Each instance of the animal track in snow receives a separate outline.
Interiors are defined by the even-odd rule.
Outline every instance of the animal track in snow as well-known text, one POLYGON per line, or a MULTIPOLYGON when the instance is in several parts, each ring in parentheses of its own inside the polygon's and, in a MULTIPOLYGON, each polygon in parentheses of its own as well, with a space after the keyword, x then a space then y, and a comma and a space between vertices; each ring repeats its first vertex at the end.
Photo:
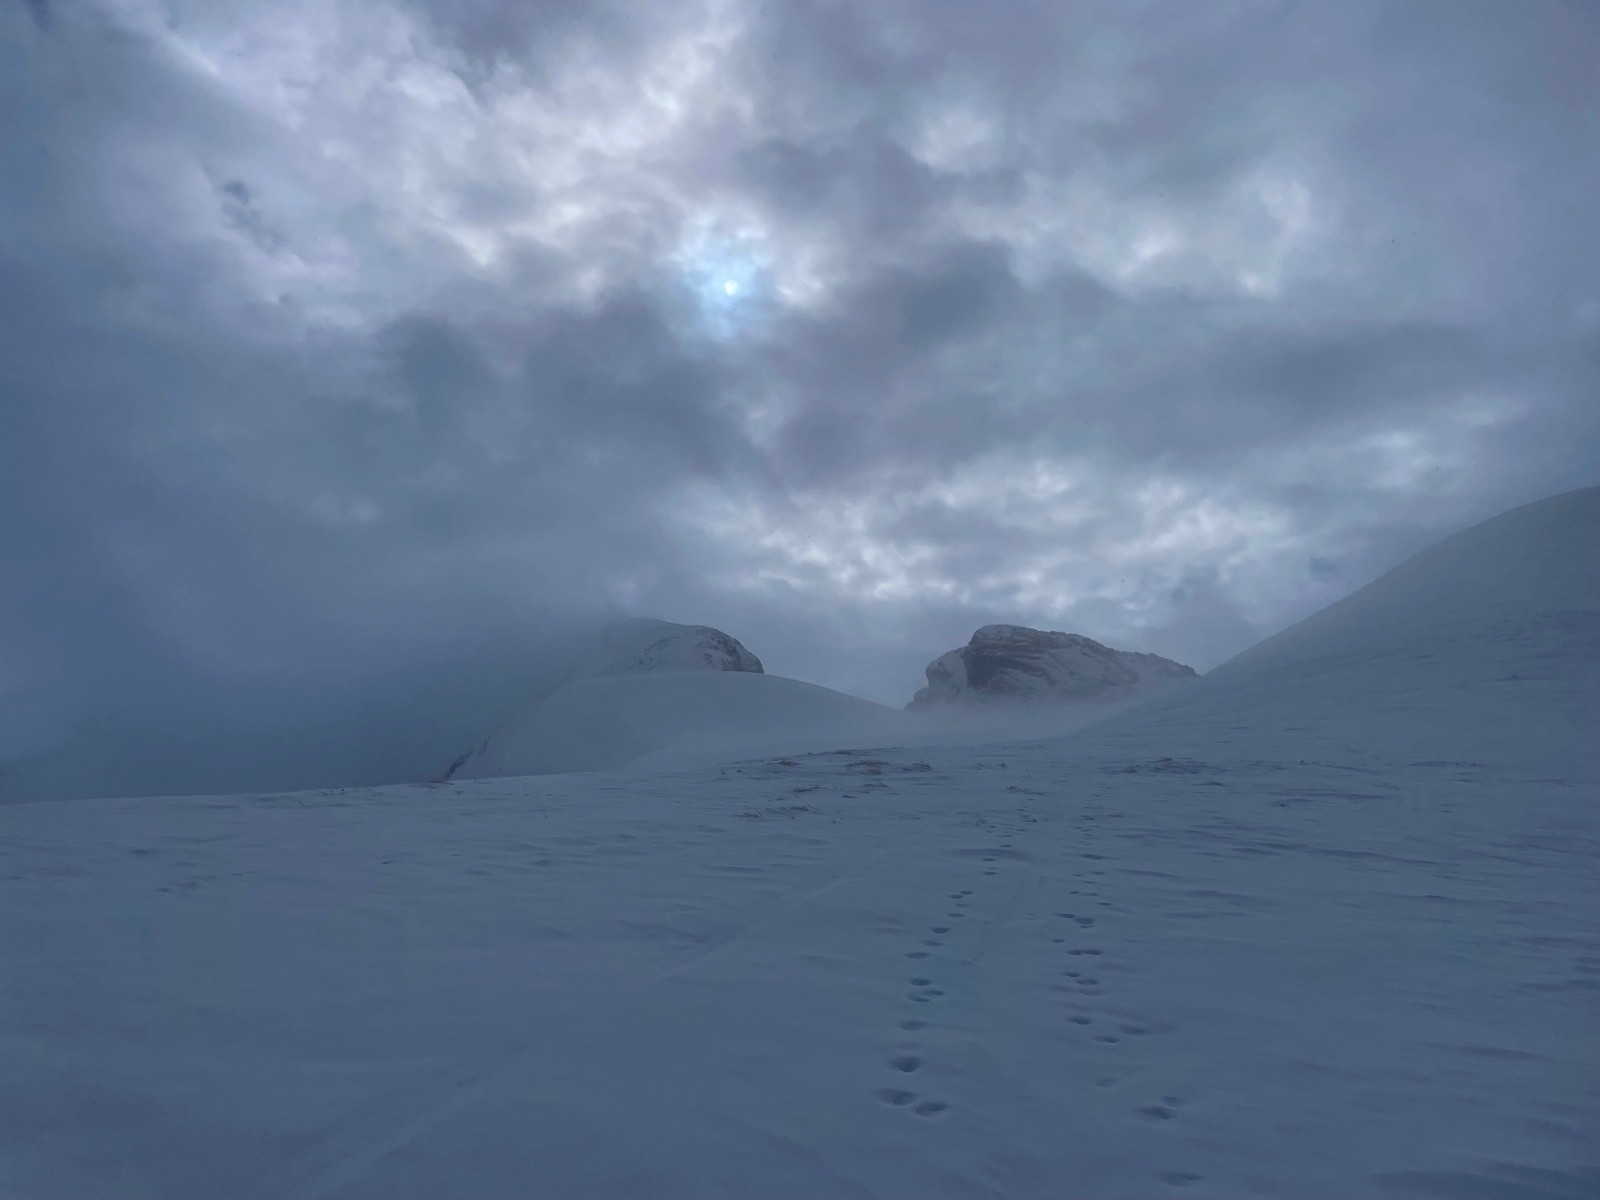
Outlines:
POLYGON ((1202 1175, 1193 1172, 1181 1171, 1169 1171, 1161 1173, 1158 1177, 1161 1182, 1173 1186, 1185 1186, 1189 1184, 1199 1182, 1203 1179, 1202 1175))
POLYGON ((915 1093, 903 1089, 893 1088, 879 1089, 875 1094, 881 1102, 894 1107, 906 1107, 915 1104, 913 1110, 918 1116, 927 1117, 935 1116, 948 1110, 949 1105, 943 1101, 927 1100, 916 1103, 917 1097, 915 1093))
POLYGON ((909 1073, 917 1071, 923 1064, 923 1060, 919 1057, 912 1055, 902 1055, 891 1059, 889 1065, 901 1073, 909 1073))

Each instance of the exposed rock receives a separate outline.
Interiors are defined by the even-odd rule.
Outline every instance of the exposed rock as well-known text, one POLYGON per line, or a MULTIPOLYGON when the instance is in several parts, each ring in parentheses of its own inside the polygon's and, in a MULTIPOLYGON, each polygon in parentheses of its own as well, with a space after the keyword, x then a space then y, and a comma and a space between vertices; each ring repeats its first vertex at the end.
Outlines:
POLYGON ((906 707, 912 710, 947 704, 980 704, 1001 701, 1065 702, 1122 700, 1165 681, 1196 676, 1192 668, 1157 655, 1112 649, 1081 635, 1009 625, 989 625, 977 630, 967 645, 940 656, 926 668, 927 683, 906 707))
POLYGON ((735 638, 715 628, 701 625, 681 625, 650 618, 619 623, 606 629, 598 638, 589 665, 574 672, 574 677, 593 677, 665 671, 713 670, 765 673, 761 661, 735 638))

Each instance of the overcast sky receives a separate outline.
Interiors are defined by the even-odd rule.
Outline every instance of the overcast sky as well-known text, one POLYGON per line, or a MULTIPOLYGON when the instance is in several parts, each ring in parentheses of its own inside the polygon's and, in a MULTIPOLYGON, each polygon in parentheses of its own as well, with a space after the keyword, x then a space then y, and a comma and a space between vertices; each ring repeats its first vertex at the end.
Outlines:
POLYGON ((1097 0, 603 3, 566 0, 0 0, 0 758, 92 733, 167 759, 175 726, 200 739, 297 722, 402 739, 482 703, 483 682, 572 615, 615 611, 716 625, 741 638, 776 672, 903 704, 928 661, 992 620, 1063 629, 1208 668, 1462 524, 1600 478, 1600 6, 1589 0, 1097 0))

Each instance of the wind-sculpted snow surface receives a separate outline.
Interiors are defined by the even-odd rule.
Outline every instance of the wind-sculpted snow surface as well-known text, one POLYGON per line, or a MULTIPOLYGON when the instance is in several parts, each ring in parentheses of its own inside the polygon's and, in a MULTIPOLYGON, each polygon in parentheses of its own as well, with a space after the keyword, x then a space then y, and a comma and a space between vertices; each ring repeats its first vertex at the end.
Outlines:
POLYGON ((874 748, 868 741, 712 769, 479 780, 362 792, 24 804, 0 809, 0 1114, 0 1194, 24 1197, 520 1197, 1471 1198, 1576 1200, 1600 1193, 1592 1131, 1600 1112, 1600 939, 1594 908, 1597 772, 1588 728, 1596 648, 1592 492, 1549 502, 1471 532, 1166 702, 1058 740, 979 747, 874 748), (1481 557, 1551 569, 1515 591, 1458 574, 1481 557), (1406 629, 1374 628, 1427 595, 1455 597, 1406 629))

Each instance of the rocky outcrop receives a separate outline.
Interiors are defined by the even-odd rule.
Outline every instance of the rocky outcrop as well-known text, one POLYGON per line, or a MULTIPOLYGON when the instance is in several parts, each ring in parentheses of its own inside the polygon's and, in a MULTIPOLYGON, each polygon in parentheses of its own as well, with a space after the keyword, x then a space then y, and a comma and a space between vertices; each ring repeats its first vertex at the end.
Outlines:
POLYGON ((715 628, 701 625, 681 625, 663 621, 641 619, 617 624, 609 628, 599 637, 589 665, 576 671, 575 677, 594 677, 667 671, 689 671, 702 670, 765 673, 761 661, 735 638, 715 628))
POLYGON ((1167 681, 1195 677, 1194 669, 1158 655, 1116 650, 1081 635, 1009 625, 988 625, 977 630, 967 645, 940 656, 924 670, 928 681, 907 706, 909 711, 951 704, 979 704, 1008 701, 1056 702, 1111 701, 1130 697, 1167 681))

